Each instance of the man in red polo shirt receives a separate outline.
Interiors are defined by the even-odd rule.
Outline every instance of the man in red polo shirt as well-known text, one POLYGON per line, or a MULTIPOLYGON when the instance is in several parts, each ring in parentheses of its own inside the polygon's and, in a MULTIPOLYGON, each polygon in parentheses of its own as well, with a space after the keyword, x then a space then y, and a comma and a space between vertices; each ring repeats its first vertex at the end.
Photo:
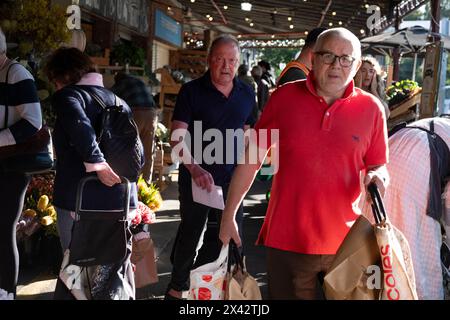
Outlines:
MULTIPOLYGON (((258 134, 265 130, 279 130, 278 140, 251 139, 263 151, 279 152, 278 171, 274 177, 269 205, 263 226, 257 242, 268 247, 267 254, 269 294, 272 299, 315 299, 323 296, 317 281, 328 269, 338 248, 360 212, 356 208, 361 191, 360 174, 364 173, 364 184, 374 181, 383 192, 388 177, 385 165, 388 159, 387 131, 383 107, 377 98, 355 87, 352 80, 361 63, 361 49, 359 39, 345 28, 335 28, 323 32, 318 39, 314 50, 313 69, 306 80, 286 84, 274 92, 255 128, 258 134)), ((239 246, 241 242, 233 215, 244 197, 261 165, 259 161, 239 165, 233 175, 221 224, 220 238, 225 244, 233 239, 239 246)))

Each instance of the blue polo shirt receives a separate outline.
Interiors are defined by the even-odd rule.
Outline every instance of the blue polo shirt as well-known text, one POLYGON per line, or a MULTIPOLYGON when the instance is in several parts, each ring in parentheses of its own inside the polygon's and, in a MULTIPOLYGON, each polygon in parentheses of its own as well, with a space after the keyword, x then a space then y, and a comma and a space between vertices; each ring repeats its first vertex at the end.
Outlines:
MULTIPOLYGON (((210 172, 216 185, 226 186, 231 181, 231 177, 242 148, 238 147, 237 138, 230 135, 234 130, 243 129, 244 125, 253 125, 255 120, 251 114, 256 102, 254 90, 249 86, 235 77, 233 81, 233 88, 228 98, 221 93, 212 83, 209 71, 201 77, 183 85, 178 95, 172 120, 182 121, 188 124, 188 130, 191 136, 190 151, 201 167, 210 172), (204 155, 212 156, 214 161, 206 159, 204 155), (208 131, 204 140, 204 133, 210 129, 216 129, 208 131), (194 123, 197 128, 194 133, 194 123), (219 132, 222 138, 217 138, 219 132), (205 159, 210 163, 205 163, 205 159)), ((191 184, 190 174, 182 164, 180 170, 179 183, 182 185, 191 184)))

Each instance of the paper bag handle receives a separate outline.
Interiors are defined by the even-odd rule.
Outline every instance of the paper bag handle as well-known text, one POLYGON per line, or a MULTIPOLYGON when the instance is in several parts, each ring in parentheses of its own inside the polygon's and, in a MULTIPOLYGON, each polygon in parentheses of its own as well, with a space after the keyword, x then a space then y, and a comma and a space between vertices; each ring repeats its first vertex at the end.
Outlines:
POLYGON ((370 183, 367 188, 371 197, 372 201, 371 206, 375 221, 378 224, 382 222, 386 221, 386 214, 383 201, 380 193, 375 183, 370 183))

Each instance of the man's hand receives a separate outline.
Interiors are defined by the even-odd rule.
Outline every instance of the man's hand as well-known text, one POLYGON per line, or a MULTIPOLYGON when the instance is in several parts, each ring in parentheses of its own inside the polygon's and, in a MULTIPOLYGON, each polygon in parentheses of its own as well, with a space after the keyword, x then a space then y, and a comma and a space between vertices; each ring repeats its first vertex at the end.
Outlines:
POLYGON ((199 165, 195 164, 194 165, 190 165, 186 166, 188 169, 190 173, 192 178, 197 185, 198 186, 204 189, 207 189, 208 192, 211 192, 213 188, 214 184, 214 180, 211 174, 207 171, 202 168, 199 165))
POLYGON ((389 183, 389 176, 385 165, 381 166, 380 166, 369 169, 364 179, 364 185, 366 189, 367 195, 369 195, 369 193, 367 189, 368 185, 372 182, 374 182, 378 188, 379 191, 381 196, 384 197, 385 192, 387 187, 389 183))
POLYGON ((223 244, 226 245, 230 242, 230 239, 233 239, 237 247, 241 247, 241 240, 239 235, 238 228, 237 224, 235 220, 226 220, 222 219, 220 228, 219 237, 223 244))
POLYGON ((374 73, 371 82, 370 87, 370 91, 371 93, 379 98, 380 98, 378 92, 377 87, 378 89, 378 84, 377 75, 378 74, 374 73))
POLYGON ((360 88, 362 87, 362 78, 361 71, 358 70, 356 74, 355 73, 354 82, 354 86, 360 88))
POLYGON ((107 186, 111 187, 117 183, 121 183, 121 179, 120 178, 107 163, 106 165, 103 169, 96 171, 98 177, 101 182, 107 186))

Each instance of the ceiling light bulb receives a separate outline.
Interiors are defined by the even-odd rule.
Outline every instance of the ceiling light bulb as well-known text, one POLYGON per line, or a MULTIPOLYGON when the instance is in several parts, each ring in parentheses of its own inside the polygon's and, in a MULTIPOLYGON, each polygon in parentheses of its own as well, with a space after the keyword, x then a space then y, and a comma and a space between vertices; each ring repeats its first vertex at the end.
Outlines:
POLYGON ((287 17, 288 21, 292 21, 292 17, 288 17, 288 19, 287 17))
POLYGON ((249 24, 252 28, 254 25, 254 23, 252 22, 249 24))
POLYGON ((307 34, 310 32, 306 31, 304 33, 305 35, 309 35, 307 34))
POLYGON ((195 3, 195 0, 190 0, 191 3, 195 3))
POLYGON ((362 28, 360 31, 361 34, 364 34, 365 32, 364 28, 363 30, 362 28))
POLYGON ((224 10, 227 10, 228 8, 227 4, 226 6, 225 4, 223 7, 224 10))
POLYGON ((291 29, 295 28, 293 27, 295 26, 291 24, 289 27, 291 29))
POLYGON ((343 24, 342 21, 339 21, 338 24, 341 25, 343 24))
POLYGON ((241 9, 244 11, 251 11, 252 8, 252 4, 248 2, 242 2, 241 5, 241 9))
POLYGON ((336 14, 335 10, 334 12, 333 10, 332 15, 335 16, 336 14))
POLYGON ((331 21, 329 24, 330 27, 334 25, 333 24, 331 21))
POLYGON ((209 21, 213 21, 213 17, 209 17, 209 19, 208 17, 209 21))
POLYGON ((275 35, 272 35, 271 38, 275 38, 275 35))

